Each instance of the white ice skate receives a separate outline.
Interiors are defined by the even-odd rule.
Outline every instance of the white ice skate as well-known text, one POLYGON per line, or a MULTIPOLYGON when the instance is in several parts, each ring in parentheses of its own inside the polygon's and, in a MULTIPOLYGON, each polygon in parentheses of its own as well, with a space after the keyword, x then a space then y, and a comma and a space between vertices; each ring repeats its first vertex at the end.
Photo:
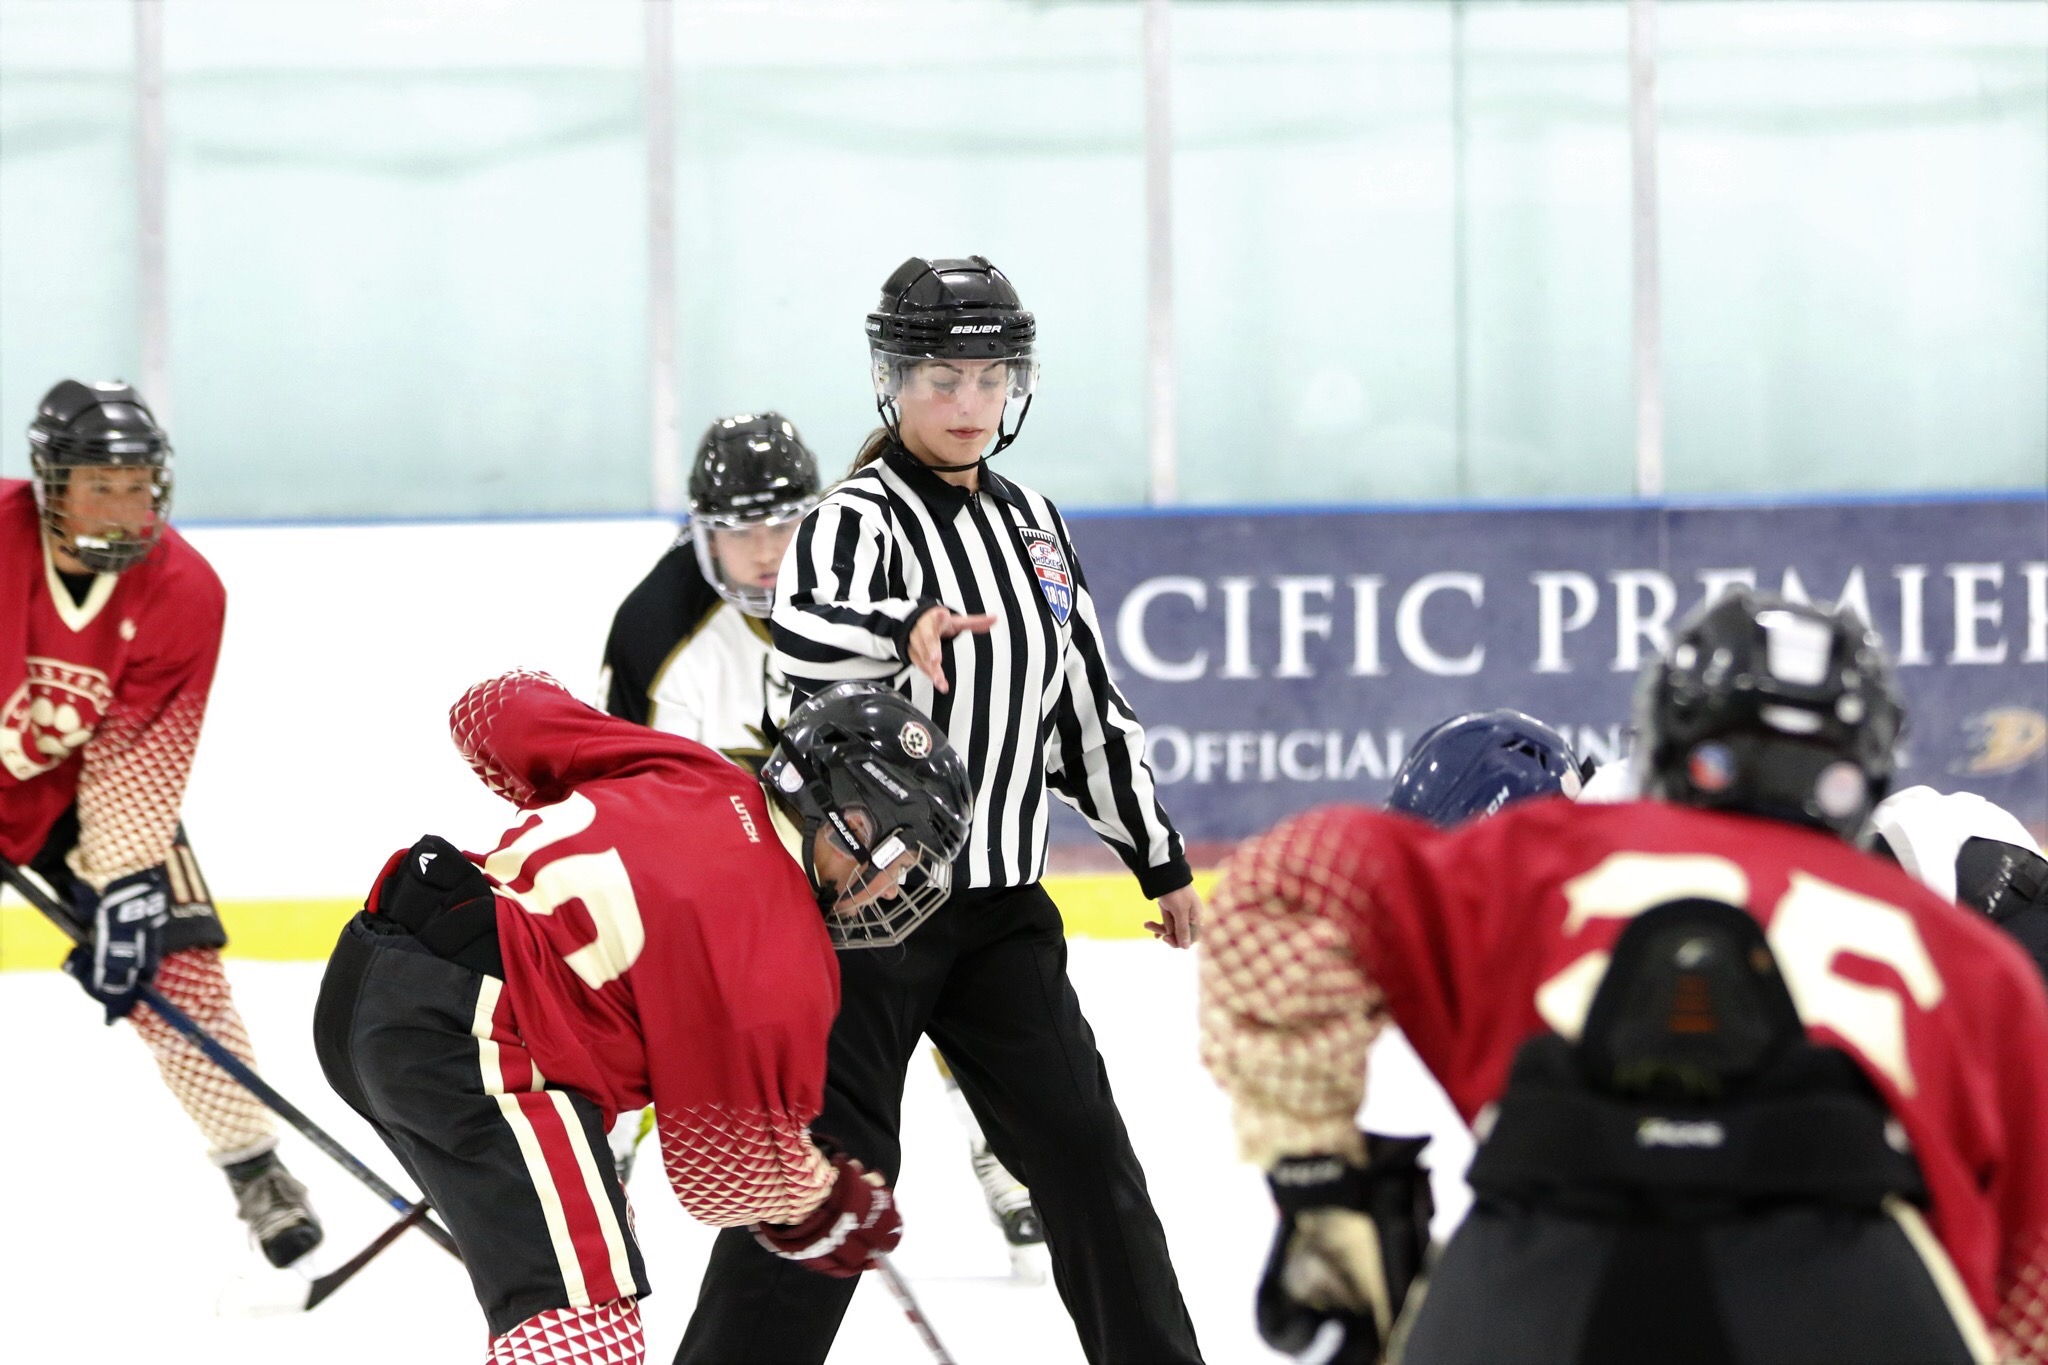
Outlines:
POLYGON ((992 1220, 1002 1230, 1011 1258, 1011 1278, 1020 1284, 1044 1284, 1050 1269, 1043 1229, 1029 1190, 1008 1171, 984 1143, 977 1142, 972 1149, 972 1166, 983 1190, 992 1220))

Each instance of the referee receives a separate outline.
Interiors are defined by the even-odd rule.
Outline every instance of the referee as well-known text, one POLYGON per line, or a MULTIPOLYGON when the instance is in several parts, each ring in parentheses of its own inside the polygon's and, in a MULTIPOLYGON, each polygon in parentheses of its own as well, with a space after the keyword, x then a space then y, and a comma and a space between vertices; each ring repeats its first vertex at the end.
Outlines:
MULTIPOLYGON (((1048 499, 991 471, 985 462, 1016 439, 1036 387, 1035 324, 1006 277, 981 256, 962 260, 909 260, 884 283, 880 308, 866 320, 882 428, 869 438, 850 473, 802 523, 783 563, 771 621, 775 662, 800 696, 842 678, 884 679, 901 684, 967 759, 977 801, 969 845, 952 867, 953 895, 902 947, 840 952, 842 1004, 831 1035, 825 1108, 813 1127, 893 1182, 900 1166, 899 1119, 906 1066, 925 1033, 944 1052, 997 1157, 1031 1188, 1043 1221, 1056 1283, 1089 1362, 1164 1365, 1201 1360, 1160 1225, 1067 970, 1063 920, 1043 886, 1051 789, 1081 812, 1159 904, 1150 931, 1176 948, 1194 944, 1200 907, 1179 835, 1158 802, 1138 720, 1109 678, 1099 623, 1065 524, 1048 499)), ((716 1244, 677 1365, 824 1362, 857 1281, 824 1279, 775 1259, 742 1232, 725 1232, 716 1244)))

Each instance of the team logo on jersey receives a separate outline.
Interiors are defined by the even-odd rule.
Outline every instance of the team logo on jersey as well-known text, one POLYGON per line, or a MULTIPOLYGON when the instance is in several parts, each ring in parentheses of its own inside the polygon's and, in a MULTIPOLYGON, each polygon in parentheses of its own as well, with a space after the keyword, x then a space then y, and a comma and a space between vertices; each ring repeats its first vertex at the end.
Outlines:
POLYGON ((31 655, 27 659, 28 677, 0 709, 0 760, 15 779, 24 781, 60 766, 90 739, 113 696, 113 688, 104 672, 31 655))
POLYGON ((915 721, 906 721, 899 732, 899 742, 905 754, 912 759, 923 759, 930 754, 932 747, 931 733, 922 725, 915 721))
POLYGON ((1055 620, 1063 626, 1068 622, 1073 602, 1072 582, 1068 564, 1054 535, 1040 529, 1027 527, 1019 528, 1034 571, 1055 620))
POLYGON ((1992 775, 2017 771, 2048 750, 2048 715, 2026 707, 2008 706, 1991 709, 1970 718, 1963 723, 1971 741, 1969 755, 1954 765, 1953 772, 1977 775, 1992 775))

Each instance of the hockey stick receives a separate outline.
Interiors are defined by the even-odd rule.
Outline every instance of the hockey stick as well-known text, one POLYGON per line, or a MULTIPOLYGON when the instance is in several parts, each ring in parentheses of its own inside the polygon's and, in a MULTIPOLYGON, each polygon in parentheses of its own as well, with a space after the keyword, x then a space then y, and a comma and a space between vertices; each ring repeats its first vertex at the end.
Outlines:
MULTIPOLYGON (((144 984, 139 991, 140 999, 173 1029, 183 1035, 207 1057, 398 1212, 410 1215, 416 1206, 378 1176, 174 1004, 165 999, 152 985, 144 984)), ((49 892, 4 858, 0 860, 0 876, 77 945, 85 945, 88 936, 75 921, 58 907, 49 892)), ((461 1256, 451 1235, 438 1223, 424 1216, 418 1223, 422 1231, 460 1261, 461 1256)))
POLYGON ((310 1281, 304 1309, 311 1309, 330 1296, 415 1223, 424 1225, 430 1207, 422 1201, 413 1205, 405 1215, 384 1230, 353 1257, 330 1271, 310 1281))
POLYGON ((873 1254, 872 1259, 885 1284, 929 1351, 936 1365, 956 1365, 922 1312, 908 1285, 901 1276, 888 1255, 878 1252, 873 1254))
POLYGON ((424 1201, 381 1232, 352 1258, 316 1278, 278 1271, 265 1278, 241 1277, 224 1288, 216 1309, 223 1316, 256 1317, 291 1314, 310 1310, 335 1293, 429 1211, 424 1201))

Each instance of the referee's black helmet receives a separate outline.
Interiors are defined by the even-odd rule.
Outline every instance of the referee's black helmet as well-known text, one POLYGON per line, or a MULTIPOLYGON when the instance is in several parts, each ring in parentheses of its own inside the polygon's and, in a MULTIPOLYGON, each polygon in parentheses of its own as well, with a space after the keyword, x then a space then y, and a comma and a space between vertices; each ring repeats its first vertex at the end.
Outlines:
MULTIPOLYGON (((871 376, 879 412, 891 435, 901 440, 897 415, 892 409, 916 367, 933 362, 1004 362, 1006 403, 1021 403, 1013 426, 1006 415, 987 458, 999 453, 1016 439, 1028 414, 1038 377, 1035 316, 1024 308, 1012 282, 985 257, 908 259, 885 280, 877 308, 866 317, 871 376)), ((968 469, 973 464, 933 465, 940 470, 968 469)))

